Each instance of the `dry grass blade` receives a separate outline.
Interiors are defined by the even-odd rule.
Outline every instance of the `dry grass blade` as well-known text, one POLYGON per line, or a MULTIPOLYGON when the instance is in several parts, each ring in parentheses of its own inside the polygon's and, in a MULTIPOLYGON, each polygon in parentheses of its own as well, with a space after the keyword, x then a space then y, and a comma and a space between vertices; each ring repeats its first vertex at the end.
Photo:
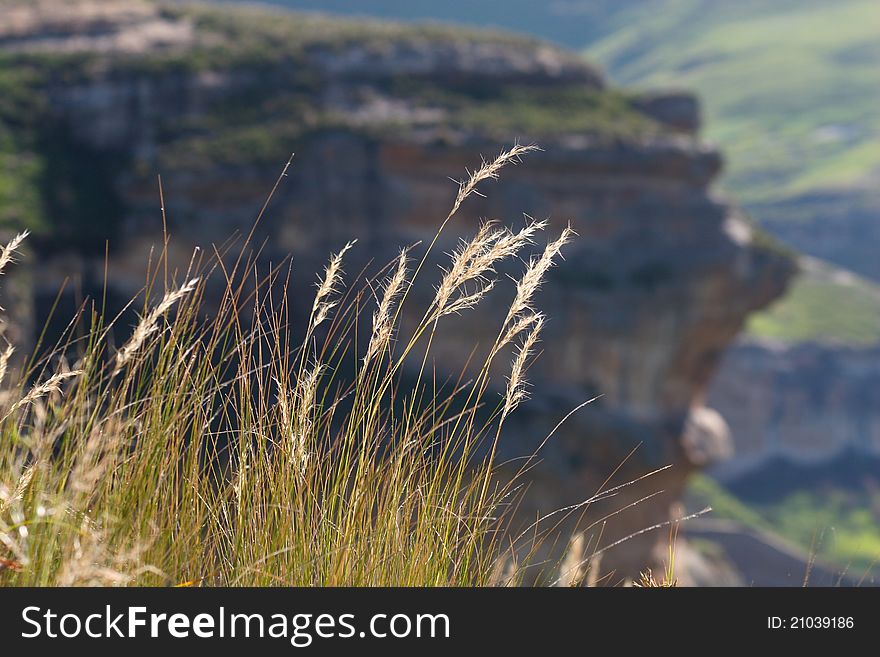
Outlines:
MULTIPOLYGON (((14 257, 16 252, 23 242, 29 235, 29 231, 24 231, 14 236, 0 251, 0 274, 2 274, 7 266, 14 261, 14 257)), ((0 310, 3 310, 2 306, 0 306, 0 310)))
POLYGON ((584 559, 585 545, 585 539, 582 532, 576 532, 571 538, 565 552, 565 555, 560 565, 560 574, 558 579, 554 584, 559 587, 576 587, 581 585, 584 581, 587 574, 586 563, 584 559))
POLYGON ((510 149, 503 151, 492 161, 483 161, 481 165, 464 180, 458 181, 459 189, 457 196, 450 213, 450 217, 456 213, 465 199, 473 193, 479 194, 477 187, 479 183, 488 179, 498 179, 501 169, 510 164, 517 164, 521 162, 521 157, 528 153, 540 150, 537 145, 524 145, 516 144, 510 149))
POLYGON ((451 266, 445 273, 435 295, 433 319, 457 313, 477 305, 486 294, 494 287, 495 281, 488 277, 495 272, 495 266, 504 259, 515 256, 525 246, 532 243, 534 235, 545 227, 546 222, 531 222, 521 230, 515 233, 505 228, 497 229, 494 223, 488 222, 481 225, 476 235, 469 241, 463 241, 451 255, 451 266))
POLYGON ((320 379, 325 368, 319 363, 299 376, 293 393, 283 386, 280 381, 276 381, 279 389, 278 396, 278 410, 282 427, 287 441, 286 450, 291 463, 298 471, 303 472, 307 464, 309 455, 309 438, 312 434, 313 422, 320 379))
POLYGON ((524 274, 518 282, 515 297, 505 321, 505 326, 511 323, 520 314, 530 309, 535 294, 539 289, 549 269, 554 265, 556 257, 560 254, 562 247, 570 241, 575 234, 571 227, 566 227, 558 239, 548 244, 540 257, 531 260, 524 274))
POLYGON ((638 588, 673 588, 677 586, 677 580, 664 577, 660 579, 657 579, 650 568, 640 573, 638 579, 633 582, 631 586, 638 588))
POLYGON ((496 351, 508 344, 524 331, 534 324, 541 316, 539 312, 520 316, 513 321, 500 340, 496 351))
POLYGON ((0 515, 8 509, 14 504, 20 501, 33 478, 35 472, 34 465, 24 470, 11 492, 2 485, 0 485, 0 515))

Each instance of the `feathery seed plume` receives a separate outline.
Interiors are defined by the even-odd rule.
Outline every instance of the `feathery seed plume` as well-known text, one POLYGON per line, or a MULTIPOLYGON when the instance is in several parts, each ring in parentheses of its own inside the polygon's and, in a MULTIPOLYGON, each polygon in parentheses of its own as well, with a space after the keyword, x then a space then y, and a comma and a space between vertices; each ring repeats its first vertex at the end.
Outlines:
POLYGON ((9 362, 15 350, 14 346, 8 344, 7 347, 0 355, 0 382, 1 384, 7 373, 9 362))
POLYGON ((351 240, 336 254, 332 254, 327 265, 323 277, 319 278, 318 288, 313 305, 311 317, 311 329, 315 328, 329 317, 330 310, 337 305, 337 301, 331 301, 327 298, 336 291, 336 287, 343 273, 341 266, 344 254, 353 247, 357 240, 351 240))
POLYGON ((61 392, 61 385, 65 380, 73 378, 83 373, 82 369, 73 371, 61 372, 55 374, 43 383, 33 386, 27 394, 13 405, 3 418, 4 420, 19 408, 33 403, 49 394, 61 392))
POLYGON ((19 478, 13 490, 9 491, 5 486, 0 485, 0 513, 4 512, 15 503, 21 500, 35 473, 35 466, 31 465, 25 469, 19 478))
POLYGON ((395 270, 382 285, 382 297, 373 316, 373 329, 364 360, 365 364, 387 347, 391 340, 393 333, 393 316, 392 311, 399 295, 407 281, 407 266, 408 262, 407 249, 400 252, 395 270))
POLYGON ((562 232, 558 239, 548 244, 540 257, 531 259, 524 274, 517 283, 516 295, 508 313, 504 326, 508 325, 519 315, 525 311, 531 309, 531 303, 535 293, 539 289, 548 270, 555 264, 554 260, 562 248, 576 234, 568 225, 562 232))
POLYGON ((515 255, 524 246, 531 243, 536 232, 544 228, 546 222, 531 222, 521 230, 515 233, 506 228, 496 229, 494 222, 488 222, 481 225, 476 235, 468 242, 462 242, 452 255, 452 264, 445 274, 437 291, 434 302, 434 320, 475 306, 494 286, 495 282, 487 276, 495 272, 494 266, 502 260, 515 255))
POLYGON ((166 293, 161 302, 141 320, 132 335, 122 348, 116 353, 116 367, 113 373, 118 373, 126 363, 130 361, 140 349, 150 335, 157 331, 157 325, 160 319, 177 303, 196 288, 199 278, 193 278, 179 289, 166 293))
POLYGON ((291 461, 300 472, 304 471, 307 463, 309 454, 307 440, 312 430, 319 380, 325 368, 322 364, 317 364, 297 380, 296 389, 292 392, 276 379, 279 391, 278 396, 278 410, 285 437, 289 441, 287 452, 291 461))
POLYGON ((543 316, 537 315, 531 330, 517 350, 513 363, 505 395, 505 402, 502 414, 502 420, 528 397, 527 382, 524 377, 527 362, 539 337, 544 321, 543 316))
POLYGON ((521 160, 521 156, 532 151, 540 150, 537 145, 525 145, 515 144, 510 149, 503 151, 491 162, 483 161, 480 167, 469 175, 466 180, 458 181, 459 191, 449 214, 449 218, 456 213, 464 200, 472 193, 480 193, 475 189, 480 182, 489 179, 497 179, 502 168, 508 164, 518 164, 521 160))
POLYGON ((29 231, 23 231, 15 236, 10 242, 0 249, 0 274, 8 264, 13 261, 14 255, 21 244, 29 235, 29 231))

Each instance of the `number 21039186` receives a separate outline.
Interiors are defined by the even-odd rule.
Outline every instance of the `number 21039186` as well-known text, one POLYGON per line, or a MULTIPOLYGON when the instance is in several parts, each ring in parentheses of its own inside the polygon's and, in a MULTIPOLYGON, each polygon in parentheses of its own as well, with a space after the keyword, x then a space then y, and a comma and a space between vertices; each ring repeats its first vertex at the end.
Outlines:
POLYGON ((854 618, 851 616, 794 616, 786 618, 777 616, 771 616, 767 618, 767 625, 768 629, 852 629, 855 627, 854 618))

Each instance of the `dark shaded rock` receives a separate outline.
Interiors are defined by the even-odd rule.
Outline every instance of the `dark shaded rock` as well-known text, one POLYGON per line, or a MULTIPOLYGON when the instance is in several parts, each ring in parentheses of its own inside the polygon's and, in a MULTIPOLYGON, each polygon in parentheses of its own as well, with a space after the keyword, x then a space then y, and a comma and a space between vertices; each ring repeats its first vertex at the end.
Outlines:
POLYGON ((676 130, 692 134, 699 132, 701 125, 699 102, 693 94, 685 92, 656 92, 642 94, 636 99, 635 103, 638 108, 657 121, 676 130))

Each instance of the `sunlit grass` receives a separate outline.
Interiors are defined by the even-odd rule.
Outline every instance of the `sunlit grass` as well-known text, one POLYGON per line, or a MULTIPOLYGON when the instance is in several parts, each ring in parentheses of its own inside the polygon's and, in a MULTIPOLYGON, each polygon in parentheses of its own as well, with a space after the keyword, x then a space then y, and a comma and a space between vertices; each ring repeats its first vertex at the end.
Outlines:
MULTIPOLYGON (((442 385, 429 372, 433 336, 492 292, 496 263, 514 258, 537 241, 546 224, 529 221, 517 229, 489 223, 461 243, 438 278, 434 300, 415 313, 423 318, 403 336, 400 321, 411 287, 437 270, 422 267, 435 244, 418 254, 408 249, 370 280, 357 282, 345 275, 345 260, 358 245, 348 244, 331 256, 316 289, 293 289, 283 267, 262 273, 247 249, 206 260, 195 254, 187 272, 169 271, 164 253, 149 266, 144 293, 136 302, 143 317, 125 342, 113 347, 111 336, 125 333, 97 302, 86 303, 56 346, 34 361, 23 376, 13 378, 11 352, 3 352, 1 367, 7 388, 0 413, 0 585, 162 585, 186 583, 213 585, 485 585, 518 579, 518 569, 502 568, 500 539, 509 507, 516 502, 516 477, 496 477, 495 446, 503 425, 526 395, 526 374, 544 319, 534 306, 536 289, 571 234, 569 228, 523 265, 508 316, 498 324, 497 342, 466 379, 442 385), (504 394, 490 393, 490 371, 495 359, 511 360, 504 394), (304 325, 291 326, 292 295, 308 295, 312 311, 304 325), (206 291, 219 283, 222 291, 217 302, 206 291), (423 364, 414 380, 411 364, 423 364)), ((466 197, 534 148, 517 146, 481 166, 464 180, 439 236, 466 197)), ((504 549, 517 548, 517 537, 505 538, 504 549)), ((528 562, 527 545, 518 562, 528 562)))

